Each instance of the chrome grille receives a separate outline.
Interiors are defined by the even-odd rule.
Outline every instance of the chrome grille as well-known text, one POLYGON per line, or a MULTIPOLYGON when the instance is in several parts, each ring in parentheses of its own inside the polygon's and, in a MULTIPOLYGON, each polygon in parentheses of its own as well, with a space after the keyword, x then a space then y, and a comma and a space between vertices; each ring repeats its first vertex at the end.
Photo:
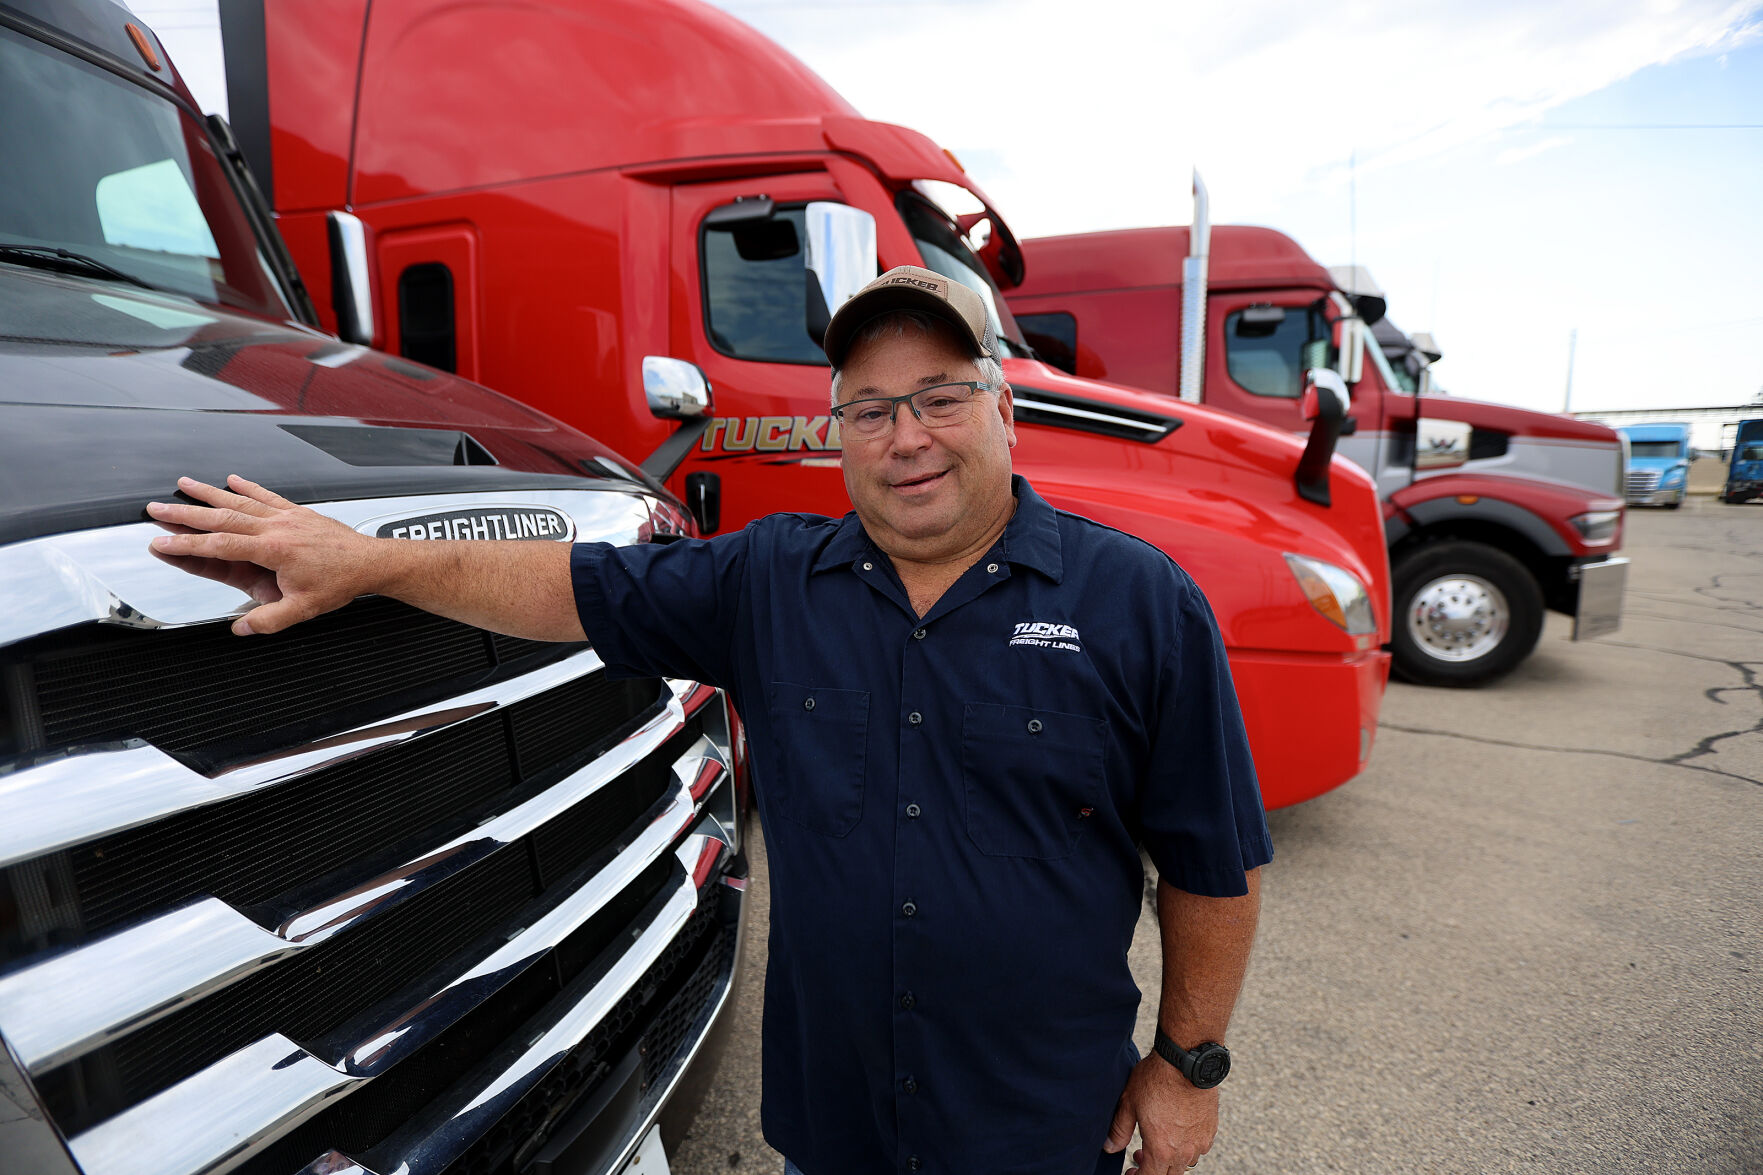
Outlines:
MULTIPOLYGON (((733 849, 729 727, 719 694, 691 683, 608 679, 593 650, 497 637, 371 599, 278 637, 238 640, 225 631, 231 598, 183 596, 163 576, 131 606, 128 572, 148 528, 123 527, 124 554, 109 558, 105 535, 70 536, 69 549, 103 570, 112 619, 0 639, 0 811, 0 1030, 86 1175, 300 1170, 336 1151, 333 1169, 439 1171, 494 1130, 515 1104, 554 1116, 574 1101, 543 1081, 553 1063, 596 1033, 610 1040, 665 1039, 682 1056, 727 990, 727 967, 699 968, 709 951, 696 909, 725 910, 735 892, 717 883, 733 849)), ((633 542, 650 519, 640 496, 582 493, 581 537, 633 542)), ((65 558, 43 558, 45 539, 0 550, 0 609, 22 614, 8 587, 65 558)), ((407 503, 340 503, 367 520, 407 503)), ((56 624, 88 605, 50 600, 56 624)), ((722 917, 712 935, 732 948, 736 923, 722 917)))
POLYGON ((1626 478, 1626 496, 1629 501, 1643 500, 1656 491, 1661 475, 1659 470, 1638 470, 1630 468, 1626 478))

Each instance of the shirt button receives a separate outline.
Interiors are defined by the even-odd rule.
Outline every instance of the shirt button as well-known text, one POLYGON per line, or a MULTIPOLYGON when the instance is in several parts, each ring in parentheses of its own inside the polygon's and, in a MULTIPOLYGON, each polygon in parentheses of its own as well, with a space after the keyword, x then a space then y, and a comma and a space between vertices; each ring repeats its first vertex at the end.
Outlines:
POLYGON ((868 571, 873 569, 873 563, 865 561, 862 565, 863 570, 868 571))
POLYGON ((923 721, 922 716, 919 712, 913 712, 908 715, 908 720, 911 725, 916 726, 920 725, 923 721))
POLYGON ((803 704, 803 708, 808 711, 812 711, 815 707, 816 703, 814 697, 809 697, 804 700, 803 704))
POLYGON ((916 905, 913 901, 909 900, 902 905, 901 910, 902 914, 909 918, 915 916, 918 909, 916 905))
POLYGON ((1041 732, 1044 727, 1040 719, 1031 719, 1027 724, 1027 731, 1032 734, 1037 734, 1041 732))
POLYGON ((918 1086, 914 1078, 908 1076, 902 1083, 903 1091, 910 1095, 916 1093, 918 1086))
POLYGON ((925 628, 919 628, 914 631, 912 635, 914 639, 923 640, 927 634, 925 628))
POLYGON ((921 808, 916 802, 907 804, 905 811, 907 816, 912 819, 917 819, 921 814, 921 808))
POLYGON ((899 999, 899 1005, 904 1010, 912 1010, 915 1005, 915 997, 911 992, 906 992, 901 995, 899 999))
POLYGON ((921 1161, 917 1155, 911 1155, 906 1161, 906 1166, 909 1171, 918 1171, 922 1165, 921 1161))
POLYGON ((999 571, 1000 565, 996 563, 989 563, 986 569, 988 573, 995 574, 999 571))

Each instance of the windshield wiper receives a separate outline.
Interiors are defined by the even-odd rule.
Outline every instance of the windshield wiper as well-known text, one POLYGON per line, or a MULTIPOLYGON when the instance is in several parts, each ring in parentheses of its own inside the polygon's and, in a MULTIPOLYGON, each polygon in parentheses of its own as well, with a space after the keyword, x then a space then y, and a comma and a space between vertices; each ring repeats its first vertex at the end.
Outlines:
POLYGON ((0 242, 0 258, 35 267, 48 267, 79 270, 126 282, 151 290, 159 289, 143 279, 95 258, 59 247, 0 242))

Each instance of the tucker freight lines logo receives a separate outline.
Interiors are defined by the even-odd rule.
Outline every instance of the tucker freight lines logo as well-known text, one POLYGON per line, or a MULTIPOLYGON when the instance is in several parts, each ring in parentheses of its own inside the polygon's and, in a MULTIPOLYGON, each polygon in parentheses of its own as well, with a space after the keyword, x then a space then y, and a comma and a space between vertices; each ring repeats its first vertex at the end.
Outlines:
POLYGON ((527 540, 567 542, 574 538, 574 525, 569 516, 554 508, 510 505, 453 509, 389 520, 377 520, 362 527, 377 526, 373 533, 380 538, 432 540, 527 540))
POLYGON ((1069 624, 1046 622, 1022 622, 1016 624, 1008 642, 1009 646, 1022 646, 1046 648, 1077 652, 1081 650, 1079 631, 1069 624))
POLYGON ((760 453, 764 454, 825 452, 836 454, 841 450, 840 422, 828 415, 810 416, 757 416, 718 418, 712 420, 700 443, 700 451, 732 454, 760 453))

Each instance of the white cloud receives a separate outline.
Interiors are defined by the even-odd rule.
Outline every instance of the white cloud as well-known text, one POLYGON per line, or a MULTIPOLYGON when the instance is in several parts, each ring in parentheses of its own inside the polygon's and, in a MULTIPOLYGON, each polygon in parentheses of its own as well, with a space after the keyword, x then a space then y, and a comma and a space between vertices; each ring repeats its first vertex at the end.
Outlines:
POLYGON ((1555 148, 1569 144, 1573 140, 1565 136, 1554 136, 1525 145, 1512 147, 1503 151, 1497 156, 1495 161, 1498 166, 1509 166, 1525 160, 1533 158, 1555 148))
POLYGON ((1186 221, 1189 170, 1197 164, 1208 178, 1216 212, 1225 219, 1253 220, 1270 206, 1264 194, 1344 187, 1352 154, 1362 176, 1486 139, 1653 64, 1731 47, 1754 34, 1744 26, 1758 0, 1585 0, 1541 5, 1514 0, 1486 4, 1417 5, 1401 0, 1364 0, 1349 7, 1250 0, 1225 5, 1149 4, 1125 0, 1029 0, 961 5, 770 5, 729 0, 722 5, 780 40, 872 118, 910 125, 965 157, 984 147, 992 158, 975 172, 1022 235, 1186 221), (898 63, 914 63, 949 79, 947 84, 905 84, 898 63))

